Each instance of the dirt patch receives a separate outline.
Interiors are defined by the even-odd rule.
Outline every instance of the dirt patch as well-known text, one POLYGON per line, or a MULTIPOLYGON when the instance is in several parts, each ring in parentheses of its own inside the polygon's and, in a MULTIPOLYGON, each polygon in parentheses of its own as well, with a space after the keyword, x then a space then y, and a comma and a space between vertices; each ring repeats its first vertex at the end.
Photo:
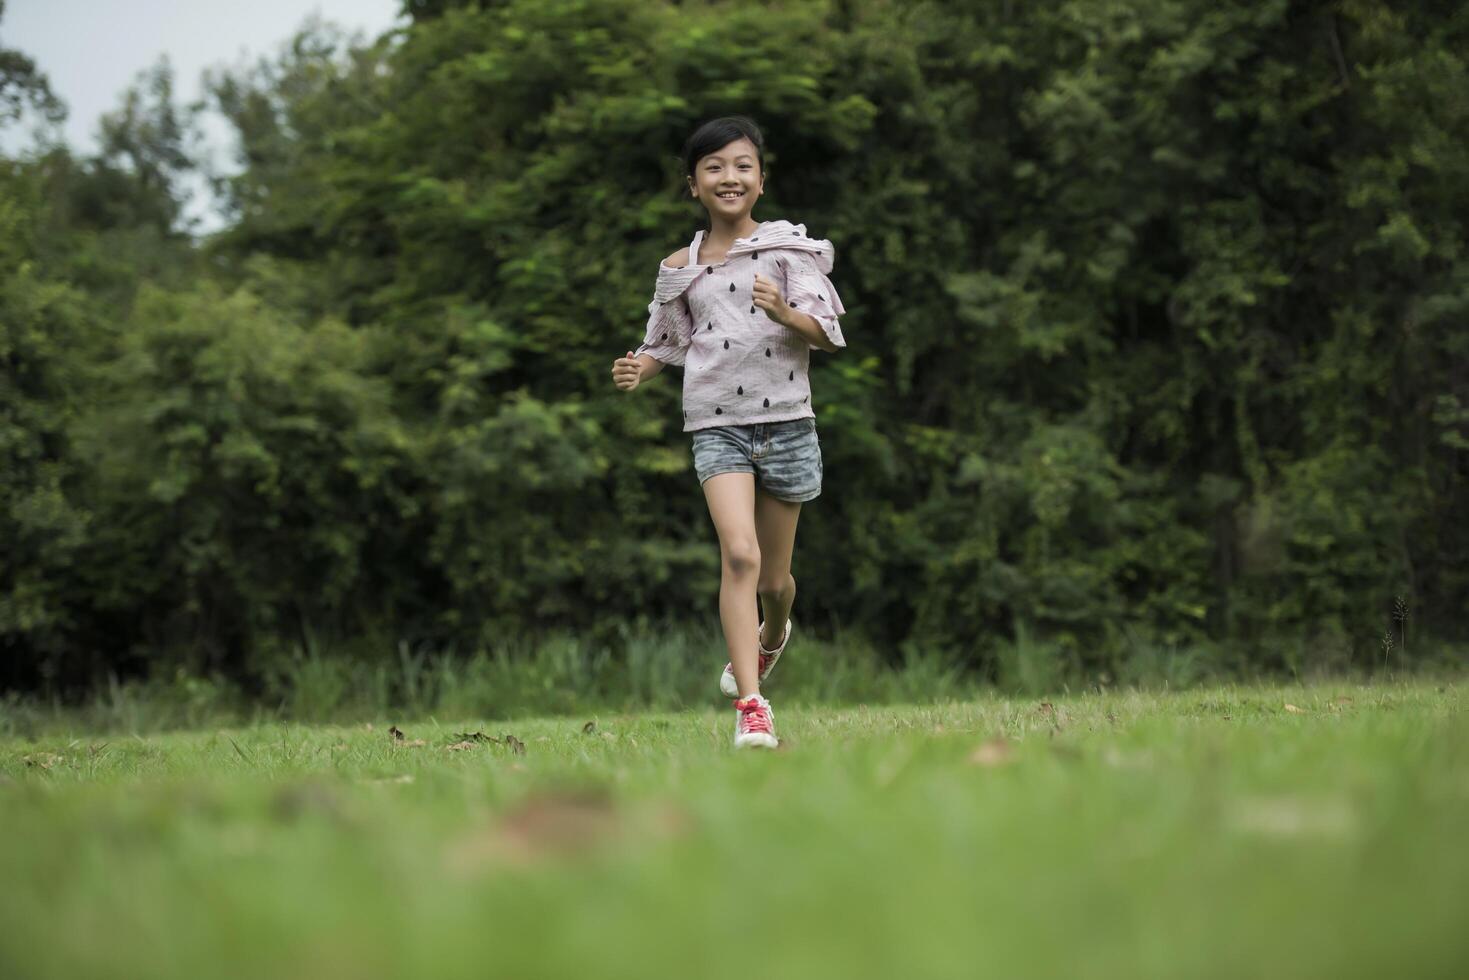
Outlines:
POLYGON ((635 842, 661 840, 687 833, 693 823, 685 811, 669 803, 659 803, 630 808, 618 805, 607 792, 599 790, 547 792, 533 794, 510 807, 489 826, 473 831, 449 846, 445 856, 450 869, 468 874, 498 865, 523 865, 561 858, 582 858, 635 842))

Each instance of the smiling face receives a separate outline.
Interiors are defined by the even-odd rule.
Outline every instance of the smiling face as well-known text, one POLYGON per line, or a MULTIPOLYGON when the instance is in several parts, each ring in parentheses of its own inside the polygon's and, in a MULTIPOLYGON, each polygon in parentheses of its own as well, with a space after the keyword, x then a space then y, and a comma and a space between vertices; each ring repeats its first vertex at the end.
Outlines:
POLYGON ((691 196, 698 198, 712 216, 716 215, 733 223, 737 223, 746 217, 763 191, 764 178, 755 146, 749 139, 741 138, 700 159, 688 181, 691 196))

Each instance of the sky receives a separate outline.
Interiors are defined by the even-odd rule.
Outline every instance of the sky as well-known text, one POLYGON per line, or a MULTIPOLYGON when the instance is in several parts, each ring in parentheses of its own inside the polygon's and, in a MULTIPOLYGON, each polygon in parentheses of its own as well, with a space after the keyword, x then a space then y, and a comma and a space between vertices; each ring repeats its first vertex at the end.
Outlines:
MULTIPOLYGON (((248 64, 272 55, 314 11, 324 19, 371 38, 408 21, 399 15, 399 0, 8 0, 0 17, 0 47, 16 49, 32 58, 50 81, 53 92, 67 104, 69 114, 61 133, 76 154, 87 155, 98 151, 95 135, 99 116, 120 106, 122 91, 142 72, 167 53, 174 72, 174 103, 181 107, 203 96, 200 77, 207 66, 248 64)), ((230 126, 215 113, 203 119, 207 145, 217 167, 229 161, 230 126)), ((33 115, 0 132, 0 150, 15 156, 32 144, 33 115)), ((186 214, 201 218, 200 233, 219 227, 204 186, 201 182, 189 188, 195 195, 186 214)))

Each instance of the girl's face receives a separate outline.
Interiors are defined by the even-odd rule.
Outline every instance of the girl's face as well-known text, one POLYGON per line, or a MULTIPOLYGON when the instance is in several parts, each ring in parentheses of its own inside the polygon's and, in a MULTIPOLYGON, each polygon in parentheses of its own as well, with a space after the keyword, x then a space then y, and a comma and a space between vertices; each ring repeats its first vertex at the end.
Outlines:
POLYGON ((693 175, 688 179, 691 196, 697 197, 712 216, 718 216, 737 224, 749 215, 757 199, 763 192, 764 179, 755 146, 746 138, 741 138, 702 158, 696 163, 693 175))

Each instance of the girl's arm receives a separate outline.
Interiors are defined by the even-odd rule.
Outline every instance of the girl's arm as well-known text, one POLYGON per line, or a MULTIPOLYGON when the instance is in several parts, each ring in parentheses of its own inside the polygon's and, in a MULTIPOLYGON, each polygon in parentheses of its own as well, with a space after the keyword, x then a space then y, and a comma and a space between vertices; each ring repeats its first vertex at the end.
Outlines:
POLYGON ((806 343, 829 354, 835 354, 842 349, 828 339, 816 317, 798 310, 793 310, 786 306, 786 318, 781 322, 806 339, 806 343))
POLYGON ((615 360, 611 371, 614 384, 621 390, 632 391, 645 381, 657 375, 664 367, 663 363, 650 355, 643 353, 635 356, 632 351, 628 351, 626 356, 615 360))
MULTIPOLYGON (((803 288, 799 281, 791 282, 796 277, 788 276, 788 288, 803 298, 787 300, 776 283, 756 273, 754 289, 754 302, 757 307, 763 308, 771 319, 801 336, 811 348, 833 353, 845 346, 833 314, 830 319, 832 325, 830 329, 814 316, 798 308, 798 304, 828 314, 833 312, 824 293, 820 294, 809 288, 803 288)), ((836 292, 824 286, 835 298, 836 292)))
MULTIPOLYGON (((613 369, 613 381, 621 390, 630 391, 659 374, 667 364, 683 365, 692 335, 692 323, 686 298, 681 296, 673 301, 657 303, 655 286, 655 302, 651 304, 643 342, 636 351, 629 350, 625 356, 616 360, 613 369)), ((669 256, 662 264, 668 268, 681 268, 687 265, 687 247, 669 256)))
POLYGON ((836 353, 840 348, 829 340, 819 323, 810 315, 791 308, 787 305, 783 310, 777 312, 777 321, 802 336, 811 346, 829 353, 836 353))
POLYGON ((666 365, 662 362, 648 354, 644 353, 636 356, 639 369, 639 383, 649 380, 661 372, 666 365))
POLYGON ((778 284, 757 276, 756 304, 766 307, 767 314, 777 322, 799 334, 807 343, 810 349, 833 353, 847 346, 838 318, 845 310, 830 280, 822 273, 816 260, 807 253, 797 252, 779 263, 784 280, 785 292, 783 296, 778 284))

